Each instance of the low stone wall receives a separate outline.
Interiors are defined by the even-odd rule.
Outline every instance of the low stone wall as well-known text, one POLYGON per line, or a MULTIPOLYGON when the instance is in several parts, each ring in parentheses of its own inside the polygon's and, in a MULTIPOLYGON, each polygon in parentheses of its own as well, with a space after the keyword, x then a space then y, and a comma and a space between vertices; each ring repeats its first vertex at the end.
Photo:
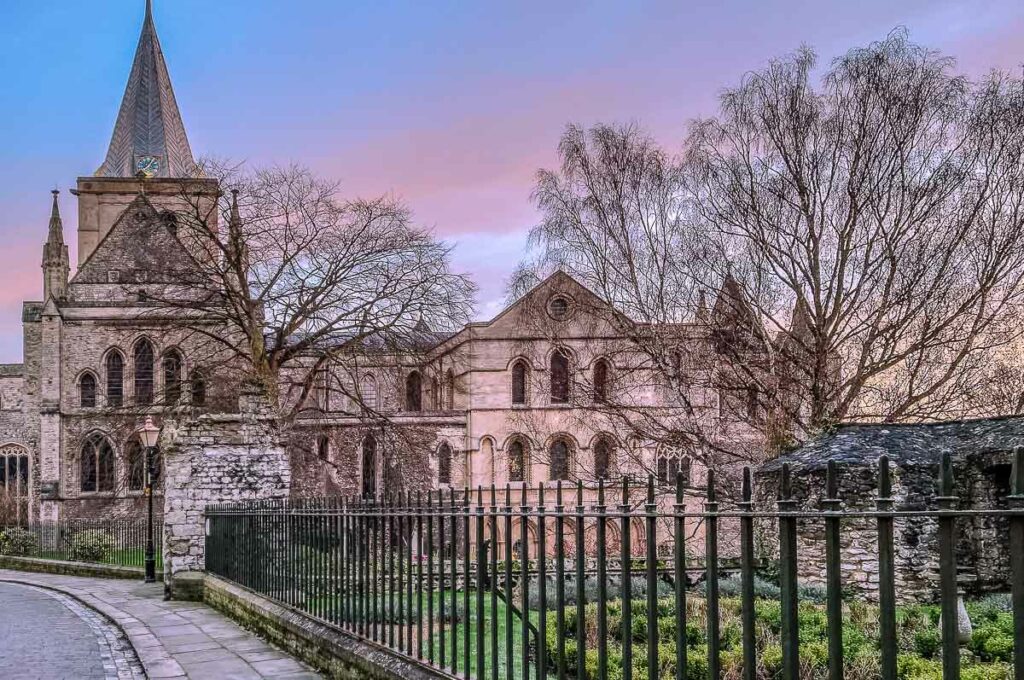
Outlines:
MULTIPOLYGON (((132 580, 144 580, 144 570, 140 568, 77 562, 70 562, 33 558, 6 556, 0 556, 0 568, 39 573, 132 580)), ((157 573, 157 579, 162 580, 162 574, 157 573)))
POLYGON ((287 652, 332 678, 386 680, 428 680, 447 677, 372 643, 364 641, 320 623, 301 613, 276 604, 226 580, 208 574, 205 579, 203 598, 206 603, 287 652))

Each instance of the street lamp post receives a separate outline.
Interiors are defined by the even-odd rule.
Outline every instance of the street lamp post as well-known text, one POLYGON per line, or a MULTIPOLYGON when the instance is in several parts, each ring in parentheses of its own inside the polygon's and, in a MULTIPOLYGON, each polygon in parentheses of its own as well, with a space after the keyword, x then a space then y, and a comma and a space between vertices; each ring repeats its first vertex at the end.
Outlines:
POLYGON ((151 417, 147 416, 145 423, 140 430, 139 434, 145 449, 145 493, 148 505, 146 546, 144 562, 145 566, 145 583, 152 583, 156 581, 153 509, 153 480, 155 476, 154 462, 155 452, 160 430, 153 422, 151 417))

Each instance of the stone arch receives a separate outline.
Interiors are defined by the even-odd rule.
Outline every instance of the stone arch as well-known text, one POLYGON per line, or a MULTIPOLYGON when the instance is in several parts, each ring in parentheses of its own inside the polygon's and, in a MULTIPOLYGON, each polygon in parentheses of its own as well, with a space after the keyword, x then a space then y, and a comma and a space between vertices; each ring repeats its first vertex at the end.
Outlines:
POLYGON ((106 405, 110 407, 119 407, 124 405, 124 375, 125 361, 124 356, 119 348, 111 347, 105 354, 103 362, 104 370, 106 405))
POLYGON ((111 493, 115 492, 116 474, 116 457, 113 445, 109 437, 104 433, 97 430, 85 436, 79 451, 79 488, 82 493, 111 493))
POLYGON ((28 523, 30 518, 29 499, 31 491, 31 458, 28 448, 21 444, 10 442, 0 446, 0 495, 7 501, 8 507, 4 512, 5 517, 0 517, 0 521, 9 522, 20 525, 28 523))
POLYGON ((510 366, 510 390, 511 404, 514 406, 526 406, 529 402, 529 377, 531 368, 528 362, 525 358, 519 357, 514 359, 510 366))
POLYGON ((89 369, 80 374, 77 381, 78 393, 79 407, 84 408, 95 408, 98 404, 98 387, 99 383, 95 373, 89 369))
POLYGON ((571 396, 572 376, 573 372, 572 367, 573 363, 571 354, 568 349, 560 346, 553 348, 548 357, 549 389, 549 399, 551 404, 558 405, 569 404, 571 396))
POLYGON ((206 381, 205 373, 200 368, 196 368, 191 371, 189 382, 190 400, 192 407, 202 407, 206 405, 207 396, 206 381))
POLYGON ((485 484, 495 483, 495 478, 496 442, 493 436, 485 435, 480 440, 479 453, 481 469, 476 471, 480 474, 486 472, 488 479, 479 481, 485 484))
POLYGON ((419 370, 413 370, 408 373, 405 382, 405 410, 411 412, 418 412, 422 411, 422 375, 419 370))
POLYGON ((530 477, 531 451, 528 438, 521 435, 513 435, 507 441, 503 448, 505 452, 507 481, 515 483, 520 482, 528 482, 530 477))
MULTIPOLYGON (((621 533, 617 521, 609 518, 605 523, 605 551, 606 557, 613 558, 618 557, 621 551, 621 533)), ((588 556, 593 556, 597 554, 597 535, 598 529, 596 520, 591 520, 585 531, 585 536, 584 543, 588 556)))
POLYGON ((566 432, 560 432, 550 436, 545 447, 549 471, 548 479, 552 481, 565 480, 571 480, 576 472, 577 464, 576 458, 580 449, 575 437, 566 432))
POLYGON ((436 453, 438 461, 438 484, 441 486, 448 486, 452 485, 453 460, 454 456, 453 449, 447 441, 443 441, 438 447, 436 453))
POLYGON ((377 483, 378 451, 379 447, 375 436, 371 432, 363 438, 361 444, 360 466, 361 476, 361 489, 363 498, 371 499, 377 497, 377 483))
POLYGON ((604 403, 608 401, 610 385, 612 378, 612 363, 605 357, 601 356, 594 361, 592 371, 592 379, 593 401, 596 403, 604 403))
POLYGON ((445 373, 443 387, 444 409, 450 411, 455 409, 455 393, 456 389, 455 384, 455 377, 454 372, 450 367, 445 373))
POLYGON ((145 487, 145 450, 138 435, 134 435, 126 443, 123 450, 123 459, 125 486, 129 492, 142 492, 145 487))
POLYGON ((360 396, 363 406, 368 409, 376 409, 378 406, 378 384, 374 375, 367 373, 360 378, 360 396))
POLYGON ((525 555, 530 559, 535 559, 537 556, 537 528, 535 520, 531 519, 526 519, 527 538, 527 542, 524 546, 522 543, 522 527, 523 518, 517 517, 513 519, 511 536, 512 552, 513 559, 521 560, 525 555))
POLYGON ((155 359, 156 353, 154 344, 148 337, 142 336, 135 341, 132 352, 133 394, 135 403, 141 405, 148 405, 153 403, 155 378, 155 359))
POLYGON ((594 436, 589 444, 592 455, 592 466, 595 479, 609 479, 613 477, 617 469, 618 462, 617 457, 619 446, 617 439, 610 433, 601 432, 594 436))
POLYGON ((178 348, 172 347, 164 352, 161 361, 161 375, 163 387, 163 399, 165 404, 171 406, 177 405, 181 401, 182 393, 183 377, 185 368, 184 355, 178 348))

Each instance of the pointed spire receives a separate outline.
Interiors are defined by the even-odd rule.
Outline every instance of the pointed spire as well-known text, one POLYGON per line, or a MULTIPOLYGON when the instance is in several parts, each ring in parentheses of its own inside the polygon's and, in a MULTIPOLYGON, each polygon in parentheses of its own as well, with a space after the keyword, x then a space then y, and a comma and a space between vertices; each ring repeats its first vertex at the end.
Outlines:
POLYGON ((61 300, 66 297, 69 273, 69 252, 63 238, 63 226, 59 208, 59 190, 52 190, 52 203, 47 240, 43 248, 42 266, 43 276, 44 300, 56 299, 61 300))
POLYGON ((247 247, 244 238, 238 200, 239 190, 233 188, 228 231, 227 253, 231 266, 236 266, 240 269, 242 278, 246 276, 250 266, 247 247))
POLYGON ((60 192, 56 189, 52 191, 52 206, 48 232, 47 244, 63 245, 64 243, 62 218, 60 214, 58 197, 60 192))
POLYGON ((153 19, 152 0, 147 0, 145 17, 135 57, 105 162, 95 174, 104 177, 134 177, 140 172, 152 177, 192 177, 197 169, 187 137, 153 19))
POLYGON ((696 319, 699 323, 707 323, 710 317, 710 313, 707 304, 705 291, 701 289, 698 294, 698 301, 696 319))
POLYGON ((232 189, 232 202, 229 226, 237 232, 240 231, 241 225, 241 220, 238 202, 239 189, 232 189))

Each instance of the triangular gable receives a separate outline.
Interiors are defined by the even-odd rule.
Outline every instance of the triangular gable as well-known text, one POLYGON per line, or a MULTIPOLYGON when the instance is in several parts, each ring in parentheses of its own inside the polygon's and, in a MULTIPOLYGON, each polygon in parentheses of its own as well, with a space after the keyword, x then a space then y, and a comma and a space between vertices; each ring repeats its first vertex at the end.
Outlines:
POLYGON ((573 306, 561 332, 570 335, 574 334, 574 329, 585 334, 615 334, 605 321, 612 314, 617 314, 613 306, 564 271, 559 270, 542 281, 488 322, 479 325, 478 337, 498 336, 511 338, 536 336, 539 322, 547 324, 548 304, 553 297, 563 295, 568 298, 573 306))
POLYGON ((177 266, 192 258, 174 234, 174 221, 173 217, 156 209, 143 195, 139 195, 119 216, 112 227, 78 270, 70 285, 93 284, 126 284, 154 282, 159 273, 168 271, 168 262, 174 262, 177 266))

